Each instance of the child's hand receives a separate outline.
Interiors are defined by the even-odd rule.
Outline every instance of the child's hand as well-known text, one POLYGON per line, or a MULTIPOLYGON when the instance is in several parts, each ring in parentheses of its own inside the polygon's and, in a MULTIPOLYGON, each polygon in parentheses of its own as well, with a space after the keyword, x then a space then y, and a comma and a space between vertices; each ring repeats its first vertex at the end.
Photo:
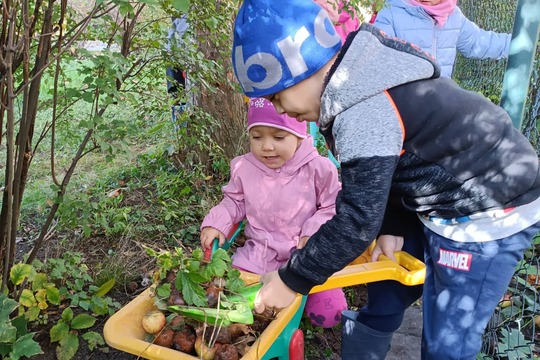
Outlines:
POLYGON ((277 271, 273 271, 262 275, 260 280, 263 284, 262 288, 257 293, 254 304, 254 309, 258 314, 263 313, 267 309, 277 310, 282 309, 290 305, 294 300, 297 294, 297 293, 290 289, 281 279, 277 271))
POLYGON ((203 228, 200 235, 201 247, 204 249, 210 249, 212 248, 212 244, 214 239, 217 238, 219 239, 219 245, 221 246, 224 244, 225 240, 225 235, 221 232, 218 230, 211 227, 206 227, 204 228, 203 228))
POLYGON ((309 239, 309 236, 304 236, 298 240, 297 249, 301 249, 301 248, 305 247, 306 244, 309 239))
POLYGON ((404 241, 403 237, 399 236, 389 235, 381 235, 377 240, 374 248, 371 255, 371 261, 377 261, 379 256, 382 254, 386 255, 387 257, 396 262, 397 262, 394 256, 394 252, 402 249, 404 241))

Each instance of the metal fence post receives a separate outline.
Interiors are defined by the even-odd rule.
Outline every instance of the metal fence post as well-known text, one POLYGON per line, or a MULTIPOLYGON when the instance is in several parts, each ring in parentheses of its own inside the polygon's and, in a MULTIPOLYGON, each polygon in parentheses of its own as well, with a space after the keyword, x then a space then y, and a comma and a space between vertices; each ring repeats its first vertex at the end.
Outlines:
POLYGON ((533 65, 540 29, 540 0, 518 0, 508 60, 503 82, 503 86, 501 100, 501 106, 507 111, 511 118, 515 127, 521 130, 522 122, 533 65))

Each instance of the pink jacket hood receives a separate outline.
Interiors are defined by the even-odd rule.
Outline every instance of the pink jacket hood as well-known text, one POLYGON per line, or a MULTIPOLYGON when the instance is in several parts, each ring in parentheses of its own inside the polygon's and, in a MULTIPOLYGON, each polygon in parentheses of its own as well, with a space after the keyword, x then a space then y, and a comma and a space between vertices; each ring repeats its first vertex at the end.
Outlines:
POLYGON ((293 157, 280 168, 270 169, 256 159, 252 153, 237 157, 231 163, 231 178, 228 184, 223 187, 224 198, 218 205, 211 209, 201 225, 201 229, 210 226, 228 235, 233 225, 245 219, 247 223, 244 231, 247 240, 243 247, 239 248, 233 256, 233 265, 258 274, 277 269, 289 259, 291 253, 296 247, 299 239, 304 236, 310 236, 316 232, 318 228, 335 214, 335 200, 341 186, 338 180, 337 170, 330 160, 319 155, 313 144, 313 139, 309 137, 303 141, 293 157))

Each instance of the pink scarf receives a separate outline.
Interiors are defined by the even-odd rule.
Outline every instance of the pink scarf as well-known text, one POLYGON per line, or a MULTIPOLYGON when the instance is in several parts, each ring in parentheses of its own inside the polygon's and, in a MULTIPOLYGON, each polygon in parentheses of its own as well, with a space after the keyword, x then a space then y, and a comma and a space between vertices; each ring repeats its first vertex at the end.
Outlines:
POLYGON ((435 5, 425 5, 415 0, 408 0, 407 2, 411 5, 415 6, 419 6, 423 8, 427 13, 435 19, 436 23, 439 27, 443 27, 446 21, 449 16, 454 10, 457 4, 457 0, 442 0, 439 4, 435 5))

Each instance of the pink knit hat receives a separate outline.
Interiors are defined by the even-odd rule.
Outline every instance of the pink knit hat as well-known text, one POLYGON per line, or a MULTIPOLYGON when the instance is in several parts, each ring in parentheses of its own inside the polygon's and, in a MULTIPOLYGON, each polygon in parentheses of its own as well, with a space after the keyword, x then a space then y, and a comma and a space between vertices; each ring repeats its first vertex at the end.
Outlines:
POLYGON ((307 127, 306 122, 300 122, 293 118, 292 118, 285 114, 278 114, 272 103, 264 98, 251 98, 249 102, 248 116, 248 130, 255 126, 267 126, 277 128, 291 133, 300 138, 307 138, 307 133, 306 131, 307 127))

